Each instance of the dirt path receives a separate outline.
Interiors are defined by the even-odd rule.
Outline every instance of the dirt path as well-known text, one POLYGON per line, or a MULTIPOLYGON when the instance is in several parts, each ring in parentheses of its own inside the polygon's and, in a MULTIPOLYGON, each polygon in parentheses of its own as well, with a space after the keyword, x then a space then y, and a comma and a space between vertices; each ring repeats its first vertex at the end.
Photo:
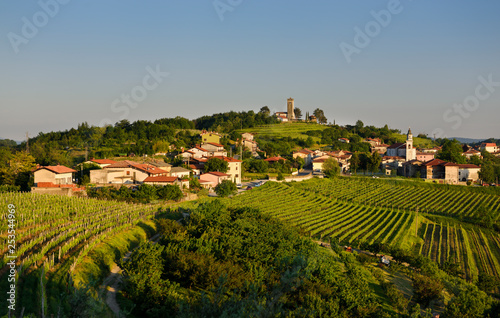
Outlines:
MULTIPOLYGON (((106 297, 106 303, 116 316, 116 317, 120 317, 121 310, 116 300, 116 295, 121 289, 122 284, 123 280, 121 275, 122 269, 115 263, 113 263, 110 273, 106 278, 103 283, 104 288, 107 290, 106 297)), ((155 243, 160 239, 160 234, 156 234, 148 240, 155 243)), ((124 261, 128 260, 133 251, 128 251, 123 258, 123 262, 124 261)))

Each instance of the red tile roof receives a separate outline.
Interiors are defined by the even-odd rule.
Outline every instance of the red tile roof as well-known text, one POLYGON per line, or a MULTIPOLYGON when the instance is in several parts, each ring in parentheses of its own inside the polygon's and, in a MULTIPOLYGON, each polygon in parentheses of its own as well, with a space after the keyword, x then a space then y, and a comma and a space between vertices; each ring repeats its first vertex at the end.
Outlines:
POLYGON ((241 161, 231 157, 221 156, 214 156, 210 158, 217 158, 223 160, 227 162, 243 162, 241 161))
POLYGON ((57 174, 70 173, 77 172, 76 170, 69 168, 65 166, 58 165, 56 166, 42 166, 38 167, 35 171, 37 171, 42 169, 46 169, 57 174))
POLYGON ((208 144, 218 147, 225 147, 223 145, 216 143, 210 142, 205 143, 208 144))
POLYGON ((271 162, 275 162, 281 160, 287 161, 286 160, 286 159, 282 157, 278 156, 274 157, 272 157, 265 159, 264 160, 264 161, 271 162))
POLYGON ((392 145, 387 148, 389 149, 396 149, 401 147, 405 145, 405 143, 396 143, 392 144, 392 145))
POLYGON ((480 169, 480 167, 476 165, 470 164, 460 164, 458 165, 460 169, 480 169))
POLYGON ((497 146, 496 143, 482 143, 481 146, 484 147, 495 147, 497 146))
POLYGON ((161 176, 151 176, 144 179, 143 183, 144 182, 149 182, 154 183, 159 182, 168 183, 172 183, 176 181, 177 181, 178 178, 177 177, 161 176))
POLYGON ((211 174, 219 177, 230 176, 229 174, 224 173, 216 171, 212 171, 214 172, 208 172, 204 174, 211 174))
POLYGON ((103 168, 105 169, 122 168, 134 168, 140 170, 149 174, 165 174, 166 172, 165 170, 149 164, 140 164, 136 162, 126 160, 124 161, 120 161, 105 167, 103 168))
POLYGON ((454 163, 448 162, 438 159, 434 159, 429 161, 423 164, 426 166, 456 166, 458 167, 459 165, 454 163))
POLYGON ((112 164, 116 163, 116 161, 108 159, 91 159, 91 161, 96 163, 99 164, 112 164))

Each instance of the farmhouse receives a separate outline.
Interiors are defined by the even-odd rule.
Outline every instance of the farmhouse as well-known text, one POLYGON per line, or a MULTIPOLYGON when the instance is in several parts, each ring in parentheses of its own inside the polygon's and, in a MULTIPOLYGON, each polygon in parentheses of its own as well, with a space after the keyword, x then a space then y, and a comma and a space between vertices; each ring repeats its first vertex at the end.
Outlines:
POLYGON ((482 151, 486 151, 490 153, 494 153, 498 151, 499 149, 499 147, 495 144, 497 143, 482 143, 480 147, 480 148, 482 151))
POLYGON ((298 157, 304 159, 305 165, 305 166, 309 166, 311 164, 314 153, 313 151, 307 149, 303 149, 301 150, 293 153, 292 156, 295 160, 298 157))
POLYGON ((90 182, 97 184, 129 184, 142 183, 148 176, 167 176, 168 172, 165 170, 149 164, 140 164, 136 162, 125 160, 107 166, 100 170, 90 170, 90 182))
POLYGON ((58 165, 56 166, 38 166, 34 172, 34 182, 36 187, 52 186, 57 185, 73 185, 73 174, 76 170, 63 166, 58 165))
POLYGON ((186 169, 182 167, 172 167, 170 171, 170 176, 181 178, 186 178, 190 176, 190 170, 186 169))
POLYGON ((472 164, 459 164, 459 181, 468 181, 477 182, 479 179, 479 175, 480 167, 472 164))
POLYGON ((433 179, 444 180, 444 183, 457 184, 459 179, 459 165, 454 163, 447 162, 439 159, 435 159, 430 161, 423 164, 422 167, 421 174, 422 178, 429 179, 433 179))

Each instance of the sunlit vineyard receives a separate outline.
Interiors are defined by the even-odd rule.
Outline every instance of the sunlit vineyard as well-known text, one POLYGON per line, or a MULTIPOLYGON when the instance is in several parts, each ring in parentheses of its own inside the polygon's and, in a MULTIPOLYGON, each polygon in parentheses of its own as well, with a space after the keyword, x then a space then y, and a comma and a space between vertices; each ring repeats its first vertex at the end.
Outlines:
MULTIPOLYGON (((0 227, 1 273, 1 280, 2 292, 6 288, 8 267, 6 263, 10 260, 9 256, 12 248, 15 257, 19 284, 17 291, 18 308, 24 307, 27 312, 39 312, 44 305, 46 296, 44 282, 53 282, 58 279, 65 284, 71 283, 72 271, 91 249, 105 239, 136 224, 140 221, 152 217, 159 212, 158 206, 138 205, 84 198, 67 197, 26 193, 6 193, 0 195, 0 203, 2 207, 0 227), (8 205, 13 205, 15 209, 15 244, 8 243, 8 205), (38 277, 36 284, 32 282, 38 277)), ((2 299, 2 315, 7 307, 2 299)))
POLYGON ((490 215, 493 220, 498 217, 500 197, 494 195, 434 187, 430 185, 418 186, 392 186, 388 183, 377 180, 345 179, 314 180, 284 184, 270 183, 247 192, 232 199, 233 204, 240 206, 252 206, 301 228, 308 234, 315 238, 325 240, 334 240, 340 243, 358 246, 365 244, 380 243, 387 246, 408 249, 428 257, 441 264, 447 261, 456 262, 467 279, 476 279, 481 272, 500 278, 500 236, 495 232, 470 223, 459 222, 460 216, 473 216, 477 211, 490 215))

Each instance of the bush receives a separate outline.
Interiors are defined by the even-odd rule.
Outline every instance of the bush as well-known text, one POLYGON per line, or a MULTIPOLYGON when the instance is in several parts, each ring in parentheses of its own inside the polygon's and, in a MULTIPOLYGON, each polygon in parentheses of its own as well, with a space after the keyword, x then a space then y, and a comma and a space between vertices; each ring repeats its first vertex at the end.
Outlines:
POLYGON ((219 197, 227 197, 231 195, 233 195, 237 193, 237 188, 235 183, 229 180, 223 180, 222 182, 215 187, 215 191, 219 197))
POLYGON ((413 284, 415 297, 417 302, 427 307, 432 300, 436 299, 440 296, 441 292, 444 287, 440 280, 426 276, 417 274, 413 278, 413 284))

